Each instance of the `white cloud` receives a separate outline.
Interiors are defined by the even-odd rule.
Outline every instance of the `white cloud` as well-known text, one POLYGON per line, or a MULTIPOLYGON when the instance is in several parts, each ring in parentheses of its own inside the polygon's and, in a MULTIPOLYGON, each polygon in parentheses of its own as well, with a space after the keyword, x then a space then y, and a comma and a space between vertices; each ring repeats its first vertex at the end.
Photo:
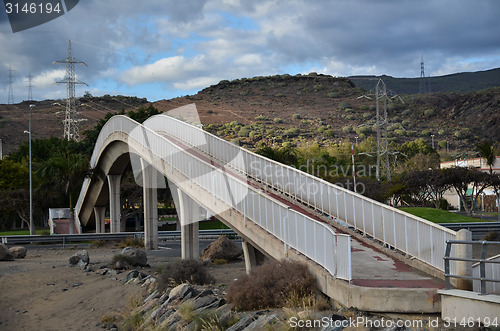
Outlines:
POLYGON ((205 56, 202 55, 191 58, 187 58, 183 56, 176 56, 164 58, 153 63, 141 66, 135 66, 123 72, 120 76, 122 81, 129 85, 141 84, 155 82, 172 82, 181 81, 188 77, 194 73, 202 71, 206 68, 204 61, 205 56))

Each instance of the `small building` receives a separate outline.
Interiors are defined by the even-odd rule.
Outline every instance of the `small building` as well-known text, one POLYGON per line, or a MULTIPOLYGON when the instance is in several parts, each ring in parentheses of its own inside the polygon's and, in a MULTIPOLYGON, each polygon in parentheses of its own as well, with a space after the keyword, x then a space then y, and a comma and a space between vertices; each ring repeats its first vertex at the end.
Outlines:
MULTIPOLYGON (((489 172, 490 170, 484 158, 472 158, 468 159, 459 159, 451 161, 441 162, 439 167, 442 169, 456 167, 472 167, 485 172, 489 172)), ((494 188, 488 188, 483 191, 483 194, 478 199, 477 203, 480 210, 484 212, 498 212, 500 203, 499 198, 493 189, 494 188)), ((461 211, 461 202, 459 197, 455 190, 451 189, 446 192, 443 196, 448 202, 453 207, 461 211)), ((492 173, 500 174, 500 156, 496 156, 492 169, 492 173)), ((467 193, 472 195, 472 188, 470 188, 467 193)))
POLYGON ((49 208, 49 217, 48 221, 50 229, 51 234, 70 234, 70 208, 49 208))

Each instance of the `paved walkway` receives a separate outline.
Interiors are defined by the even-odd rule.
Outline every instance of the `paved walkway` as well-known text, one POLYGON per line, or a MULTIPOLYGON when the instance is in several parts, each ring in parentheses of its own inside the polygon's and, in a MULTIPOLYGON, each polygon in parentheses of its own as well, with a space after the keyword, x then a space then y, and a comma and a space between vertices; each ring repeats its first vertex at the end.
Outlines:
MULTIPOLYGON (((372 287, 395 288, 435 288, 439 289, 444 288, 444 281, 426 274, 405 264, 400 261, 395 259, 384 253, 375 246, 378 244, 369 245, 351 236, 352 283, 359 286, 372 287)), ((182 143, 170 136, 162 134, 162 136, 197 157, 205 161, 228 171, 228 169, 209 156, 182 143)), ((271 197, 278 200, 296 210, 316 220, 324 223, 325 222, 314 215, 304 206, 300 204, 294 204, 279 195, 266 191, 262 191, 271 197)), ((247 178, 243 178, 240 173, 232 173, 230 174, 246 182, 251 186, 259 188, 258 183, 251 181, 247 178)), ((335 232, 340 233, 343 231, 333 228, 335 232)))

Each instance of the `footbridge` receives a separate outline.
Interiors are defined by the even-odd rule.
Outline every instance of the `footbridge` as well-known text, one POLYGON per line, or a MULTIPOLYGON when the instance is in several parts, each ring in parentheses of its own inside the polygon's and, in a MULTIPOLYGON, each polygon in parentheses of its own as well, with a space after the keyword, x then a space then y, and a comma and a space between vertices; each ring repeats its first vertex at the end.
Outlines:
POLYGON ((166 177, 181 221, 182 258, 197 258, 199 253, 198 242, 198 221, 205 218, 207 213, 214 215, 245 239, 243 245, 247 270, 265 257, 276 259, 287 258, 304 262, 316 276, 321 290, 342 305, 370 311, 437 313, 441 308, 437 289, 442 287, 446 240, 457 240, 457 233, 317 178, 294 168, 283 165, 246 150, 219 138, 184 120, 164 114, 155 116, 140 124, 127 117, 119 115, 110 119, 101 130, 91 160, 93 176, 85 180, 75 210, 77 228, 96 225, 96 232, 103 232, 105 210, 110 208, 110 232, 120 232, 120 180, 125 170, 131 163, 137 181, 143 188, 144 205, 145 249, 158 249, 157 188, 166 187, 166 177), (400 262, 411 261, 439 278, 431 277, 400 262))

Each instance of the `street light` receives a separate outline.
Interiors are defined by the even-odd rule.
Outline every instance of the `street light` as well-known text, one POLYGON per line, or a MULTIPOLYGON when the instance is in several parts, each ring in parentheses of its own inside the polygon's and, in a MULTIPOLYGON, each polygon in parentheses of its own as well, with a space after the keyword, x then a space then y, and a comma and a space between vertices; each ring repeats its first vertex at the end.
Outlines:
POLYGON ((356 136, 355 135, 356 146, 358 146, 358 138, 360 137, 356 136))
POLYGON ((431 138, 432 144, 431 142, 432 145, 433 150, 434 148, 434 133, 433 135, 432 133, 431 138))
POLYGON ((33 221, 33 207, 32 186, 32 159, 31 132, 32 110, 35 106, 34 104, 30 104, 29 107, 30 111, 29 116, 29 132, 28 130, 29 136, 29 170, 30 192, 30 235, 34 235, 35 231, 33 221))

